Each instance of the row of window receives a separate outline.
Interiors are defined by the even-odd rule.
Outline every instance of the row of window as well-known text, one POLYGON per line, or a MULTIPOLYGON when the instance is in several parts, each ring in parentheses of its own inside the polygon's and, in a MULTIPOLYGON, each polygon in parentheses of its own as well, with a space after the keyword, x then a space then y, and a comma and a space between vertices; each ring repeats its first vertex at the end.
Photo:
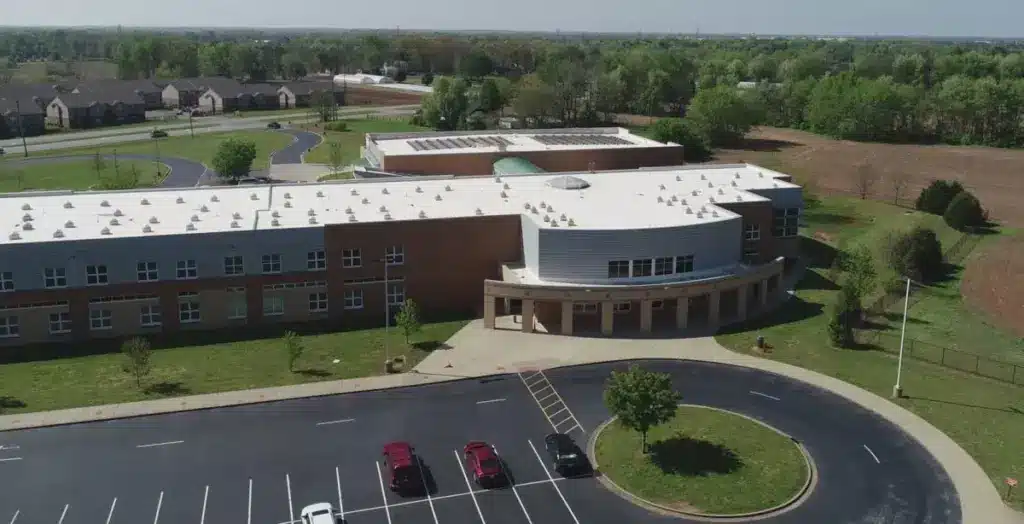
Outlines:
POLYGON ((647 258, 641 259, 612 261, 608 261, 608 278, 612 279, 623 278, 631 278, 683 274, 693 272, 694 264, 694 255, 685 255, 684 256, 647 258))
POLYGON ((777 237, 794 237, 798 235, 800 208, 774 208, 773 225, 773 235, 777 237))
MULTIPOLYGON (((179 296, 178 313, 179 322, 184 324, 201 322, 201 308, 196 293, 184 293, 179 296)), ((140 306, 140 326, 145 327, 158 327, 162 325, 162 311, 160 306, 155 304, 148 304, 140 306)), ((63 334, 71 332, 72 321, 70 312, 50 313, 49 318, 49 334, 63 334)), ((91 309, 89 315, 90 329, 96 331, 112 329, 112 311, 108 309, 91 309)), ((244 293, 236 293, 229 304, 228 319, 247 319, 247 302, 244 293)), ((0 338, 9 338, 21 336, 18 316, 0 316, 0 338)), ((263 302, 263 316, 279 316, 285 313, 285 302, 282 296, 266 296, 263 302)), ((348 310, 359 310, 364 308, 364 294, 362 289, 345 289, 343 309, 348 310)), ((308 295, 308 312, 313 313, 323 313, 328 311, 328 296, 326 292, 315 292, 308 295)), ((405 292, 402 284, 390 284, 387 293, 388 306, 399 306, 405 302, 405 292)))
MULTIPOLYGON (((67 288, 67 269, 63 267, 43 268, 44 288, 67 288)), ((107 265, 86 265, 86 284, 90 286, 105 285, 109 283, 109 274, 107 265)), ((158 264, 154 261, 139 261, 137 265, 137 282, 152 282, 160 279, 158 264)), ((195 259, 177 260, 175 277, 179 280, 192 280, 198 278, 198 267, 195 259)), ((262 274, 280 274, 282 270, 282 255, 275 253, 262 255, 261 260, 262 274)), ((224 256, 223 274, 229 276, 244 275, 244 258, 240 255, 224 256)), ((322 270, 327 268, 327 258, 324 249, 307 252, 307 270, 322 270)), ((357 268, 362 266, 361 250, 357 249, 343 249, 342 268, 357 268)), ((404 248, 400 246, 393 246, 386 249, 385 260, 388 266, 404 265, 404 248)), ((14 291, 15 287, 13 273, 8 271, 0 272, 0 291, 14 291)))
MULTIPOLYGON (((597 314, 599 310, 599 304, 595 302, 575 302, 573 305, 573 312, 579 314, 597 314)), ((613 304, 613 312, 619 314, 630 313, 632 306, 632 302, 618 302, 613 304)), ((664 309, 664 301, 660 300, 655 300, 651 302, 652 310, 659 310, 664 309)))

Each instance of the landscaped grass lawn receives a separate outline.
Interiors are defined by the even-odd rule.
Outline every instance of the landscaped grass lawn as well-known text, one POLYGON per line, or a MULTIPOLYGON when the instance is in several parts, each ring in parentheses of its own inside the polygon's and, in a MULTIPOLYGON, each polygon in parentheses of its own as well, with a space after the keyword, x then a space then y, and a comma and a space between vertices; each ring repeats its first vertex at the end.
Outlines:
POLYGON ((429 129, 410 124, 405 120, 394 120, 356 119, 354 120, 343 120, 348 126, 349 131, 345 132, 324 131, 322 127, 316 126, 304 126, 312 131, 320 133, 324 136, 324 141, 305 156, 305 161, 309 163, 316 163, 329 164, 330 144, 337 143, 341 145, 343 154, 343 165, 351 164, 358 161, 361 157, 360 149, 365 143, 365 133, 378 132, 428 131, 429 129))
MULTIPOLYGON (((1024 387, 998 382, 907 357, 904 361, 902 385, 908 398, 898 399, 897 403, 922 417, 955 440, 983 467, 999 490, 1005 492, 1005 477, 1024 478, 1024 387)), ((837 288, 826 269, 813 262, 790 303, 771 314, 727 329, 715 338, 725 346, 739 352, 749 352, 757 335, 763 335, 773 349, 765 357, 814 370, 849 382, 885 397, 889 397, 896 378, 896 359, 893 354, 870 349, 835 349, 830 346, 826 333, 826 309, 834 300, 837 288)), ((833 246, 844 239, 851 242, 868 241, 879 236, 889 227, 906 227, 917 221, 934 226, 946 246, 956 237, 941 222, 941 218, 918 214, 906 214, 906 210, 876 202, 837 198, 826 198, 807 209, 803 234, 809 237, 820 231, 833 235, 833 246)), ((997 347, 1002 336, 991 332, 995 329, 976 321, 977 317, 947 290, 959 289, 959 280, 955 279, 938 286, 935 299, 924 299, 911 306, 909 317, 930 322, 915 328, 917 334, 934 326, 947 334, 934 336, 943 345, 976 339, 978 346, 997 347)), ((894 306, 892 338, 898 340, 902 306, 894 306)), ((1018 495, 1011 503, 1024 510, 1024 497, 1018 495)), ((819 243, 816 251, 824 251, 819 243)))
POLYGON ((139 154, 190 159, 210 166, 220 143, 231 138, 253 141, 256 145, 257 153, 252 169, 266 169, 269 165, 270 154, 287 146, 293 142, 293 137, 285 133, 273 131, 236 131, 221 133, 206 133, 193 136, 175 136, 154 140, 150 139, 88 148, 65 149, 45 151, 30 154, 35 156, 93 155, 97 152, 104 154, 139 154))
POLYGON ((127 176, 134 167, 139 176, 138 187, 149 187, 157 185, 169 172, 167 165, 143 161, 118 161, 116 173, 112 161, 108 160, 104 162, 105 166, 98 174, 95 165, 91 160, 74 160, 65 162, 44 163, 19 165, 13 162, 0 162, 0 192, 14 192, 32 190, 47 190, 70 189, 77 190, 104 189, 102 178, 113 179, 118 176, 127 176))
POLYGON ((750 419, 714 409, 692 406, 680 406, 673 421, 652 429, 648 436, 650 449, 648 455, 641 452, 641 435, 614 422, 602 431, 595 445, 598 466, 602 474, 623 489, 643 499, 678 510, 714 514, 735 514, 772 508, 789 500, 798 493, 807 481, 808 473, 805 459, 799 449, 789 438, 750 419))
MULTIPOLYGON (((134 378, 123 371, 124 356, 115 353, 0 365, 0 412, 28 412, 143 400, 177 395, 209 393, 359 377, 384 374, 384 329, 372 329, 301 336, 305 350, 296 365, 296 372, 289 372, 285 347, 280 337, 233 342, 212 341, 219 333, 190 332, 179 334, 181 347, 154 350, 152 356, 152 374, 144 381, 149 391, 141 391, 136 387, 134 378)), ((399 329, 391 328, 389 335, 390 356, 406 355, 408 370, 466 324, 462 321, 422 325, 422 331, 412 337, 413 347, 407 346, 399 329)))

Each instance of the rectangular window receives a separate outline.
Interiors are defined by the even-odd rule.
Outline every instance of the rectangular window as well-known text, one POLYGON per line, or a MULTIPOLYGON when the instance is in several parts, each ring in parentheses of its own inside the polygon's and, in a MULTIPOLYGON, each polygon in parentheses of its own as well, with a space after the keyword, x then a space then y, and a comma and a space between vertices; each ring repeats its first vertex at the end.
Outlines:
POLYGON ((284 314, 284 298, 280 296, 264 296, 263 307, 263 316, 279 316, 284 314))
POLYGON ((573 312, 581 314, 596 314, 598 310, 598 304, 589 302, 573 302, 573 312))
POLYGON ((397 283, 399 284, 388 284, 387 293, 387 304, 390 306, 401 306, 405 301, 405 293, 403 284, 397 283))
POLYGON ((158 267, 157 262, 138 262, 137 267, 138 282, 143 282, 158 281, 158 267))
POLYGON ((49 332, 52 334, 56 334, 69 333, 71 330, 71 317, 69 312, 63 312, 59 313, 53 313, 49 315, 49 332))
POLYGON ((756 264, 759 259, 759 253, 758 249, 754 248, 746 248, 743 252, 743 263, 749 265, 756 264))
POLYGON ((233 320, 242 319, 246 319, 248 314, 247 307, 247 297, 245 292, 233 292, 230 294, 229 305, 228 318, 233 320))
POLYGON ((15 287, 12 272, 0 272, 0 292, 14 291, 15 287))
POLYGON ((17 316, 8 316, 4 317, 0 317, 0 338, 12 338, 20 336, 20 328, 18 318, 17 316))
POLYGON ((90 310, 90 330, 108 330, 112 328, 112 314, 111 310, 98 309, 90 310))
POLYGON ((281 254, 268 254, 262 256, 262 272, 265 274, 277 274, 281 273, 281 254))
POLYGON ((344 249, 342 253, 342 266, 345 268, 356 268, 361 267, 361 253, 360 249, 344 249))
POLYGON ((154 327, 162 325, 162 319, 161 310, 159 305, 143 305, 140 310, 140 323, 142 327, 154 327))
POLYGON ((196 279, 198 275, 196 259, 188 259, 186 260, 181 260, 177 261, 176 278, 180 280, 185 280, 196 279))
POLYGON ((629 278, 630 267, 630 263, 627 259, 622 261, 608 261, 608 278, 612 279, 617 278, 629 278))
POLYGON ((744 241, 755 241, 760 240, 760 226, 757 224, 746 224, 744 231, 744 241))
POLYGON ((309 312, 324 312, 328 311, 328 296, 326 292, 309 293, 309 312))
POLYGON ((671 275, 674 271, 673 257, 659 257, 654 259, 654 275, 671 275))
POLYGON ((183 324, 190 323, 197 323, 201 321, 200 310, 200 305, 198 301, 190 298, 191 299, 179 299, 179 322, 183 324))
POLYGON ((675 273, 688 273, 693 272, 694 268, 694 255, 687 255, 685 256, 677 256, 675 260, 675 273))
POLYGON ((86 268, 86 285, 106 285, 108 282, 108 275, 107 266, 103 265, 88 265, 86 268))
POLYGON ((774 209, 773 234, 777 237, 794 237, 798 235, 800 208, 779 208, 774 209))
POLYGON ((632 261, 632 277, 648 277, 652 275, 652 259, 637 259, 632 261))
POLYGON ((240 255, 235 255, 233 256, 228 256, 224 257, 224 275, 240 275, 244 273, 243 257, 240 255))
POLYGON ((404 246, 392 246, 387 248, 386 247, 385 257, 386 263, 391 266, 404 264, 404 246))
POLYGON ((653 310, 660 310, 664 309, 664 301, 662 300, 655 300, 651 302, 652 311, 653 310))
POLYGON ((344 289, 344 309, 349 310, 363 309, 363 289, 344 289))
POLYGON ((613 304, 613 309, 614 313, 621 314, 630 312, 631 308, 631 302, 619 302, 613 304))
POLYGON ((317 270, 326 269, 327 265, 326 254, 325 250, 316 250, 308 252, 307 257, 307 269, 312 270, 317 270))
POLYGON ((67 286, 66 269, 62 267, 57 268, 44 268, 44 288, 62 288, 67 286))

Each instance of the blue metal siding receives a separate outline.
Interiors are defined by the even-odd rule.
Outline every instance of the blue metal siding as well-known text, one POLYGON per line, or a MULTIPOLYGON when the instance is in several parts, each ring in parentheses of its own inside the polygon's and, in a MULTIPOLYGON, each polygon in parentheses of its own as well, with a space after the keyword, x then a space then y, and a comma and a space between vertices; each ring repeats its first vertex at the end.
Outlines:
POLYGON ((109 284, 137 282, 137 263, 157 261, 160 280, 172 280, 176 278, 176 269, 178 260, 195 259, 197 264, 199 279, 224 275, 224 256, 242 255, 246 274, 258 274, 262 272, 262 254, 281 253, 282 273, 307 270, 307 252, 323 248, 323 227, 251 231, 232 231, 219 233, 99 239, 37 243, 12 246, 0 253, 0 271, 13 271, 16 291, 43 288, 43 268, 66 267, 69 287, 84 286, 86 282, 85 273, 87 265, 106 265, 109 284))
POLYGON ((803 208, 802 188, 798 187, 781 187, 776 188, 752 190, 749 192, 762 196, 771 200, 773 208, 803 208))
POLYGON ((544 280, 584 283, 608 283, 608 261, 671 256, 694 255, 694 271, 699 272, 734 265, 741 260, 742 220, 738 217, 704 224, 669 228, 632 230, 590 230, 573 228, 539 229, 538 276, 544 280))

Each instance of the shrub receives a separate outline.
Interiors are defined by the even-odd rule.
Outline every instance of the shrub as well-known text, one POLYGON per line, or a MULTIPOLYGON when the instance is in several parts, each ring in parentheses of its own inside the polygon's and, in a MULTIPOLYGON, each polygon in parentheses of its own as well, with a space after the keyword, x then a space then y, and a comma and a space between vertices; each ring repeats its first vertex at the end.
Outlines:
POLYGON ((889 267, 899 275, 923 282, 929 282, 941 277, 943 270, 943 258, 941 245, 934 231, 923 227, 917 227, 908 232, 889 236, 889 243, 885 250, 885 258, 889 267))
POLYGON ((945 221, 950 227, 962 231, 970 227, 977 227, 985 224, 985 213, 978 199, 968 191, 965 190, 956 195, 949 204, 943 215, 945 221))
POLYGON ((335 121, 333 122, 329 122, 324 125, 325 130, 339 132, 347 132, 349 129, 346 122, 340 121, 335 121))
POLYGON ((854 326, 860 314, 861 308, 860 300, 855 291, 848 286, 844 286, 836 297, 835 302, 829 306, 829 321, 827 329, 831 343, 838 347, 852 347, 855 341, 854 326))
POLYGON ((708 159, 711 154, 710 147, 703 135, 695 131, 691 122, 678 118, 661 118, 650 127, 650 138, 665 143, 671 142, 682 145, 685 161, 703 161, 708 159))
POLYGON ((956 195, 964 191, 963 185, 956 181, 935 180, 927 187, 921 191, 915 203, 915 208, 921 211, 937 215, 943 215, 956 195))
POLYGON ((424 85, 428 86, 432 85, 433 81, 434 81, 434 77, 433 73, 425 73, 421 78, 421 83, 424 85))

